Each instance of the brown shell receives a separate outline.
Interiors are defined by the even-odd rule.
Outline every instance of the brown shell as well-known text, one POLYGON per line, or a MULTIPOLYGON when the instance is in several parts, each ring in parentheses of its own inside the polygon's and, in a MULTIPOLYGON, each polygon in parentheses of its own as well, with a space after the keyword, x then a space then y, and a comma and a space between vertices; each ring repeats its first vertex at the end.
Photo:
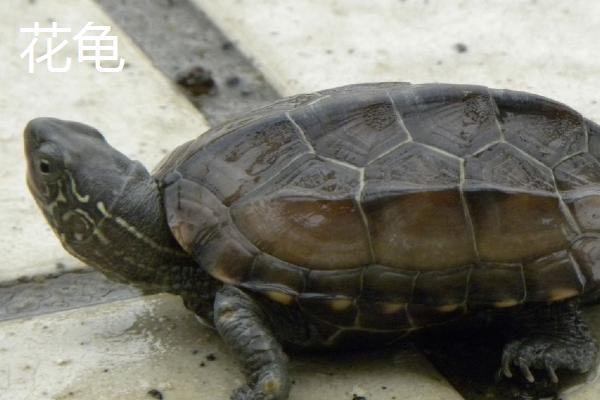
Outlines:
POLYGON ((285 99, 216 128, 175 150, 156 170, 157 179, 163 180, 169 222, 178 241, 213 277, 260 293, 280 303, 298 305, 309 315, 338 327, 373 330, 408 330, 439 323, 474 310, 509 307, 528 302, 552 302, 595 290, 600 274, 600 235, 600 128, 563 104, 535 95, 466 85, 381 83, 354 85, 285 99))

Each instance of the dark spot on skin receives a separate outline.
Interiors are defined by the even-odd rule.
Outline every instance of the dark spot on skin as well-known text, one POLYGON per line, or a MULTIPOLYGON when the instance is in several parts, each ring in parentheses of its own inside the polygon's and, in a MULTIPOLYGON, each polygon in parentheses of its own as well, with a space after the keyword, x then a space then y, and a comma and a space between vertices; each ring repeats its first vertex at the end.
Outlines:
POLYGON ((209 361, 214 361, 216 360, 216 356, 212 353, 211 353, 207 355, 206 358, 209 361))
POLYGON ((463 43, 461 43, 459 42, 454 45, 455 50, 459 53, 464 53, 468 51, 468 47, 463 43))
POLYGON ((352 400, 367 400, 367 398, 363 396, 358 396, 360 395, 353 394, 353 396, 352 400))
POLYGON ((382 390, 386 390, 388 388, 386 386, 382 386, 381 388, 382 390))
POLYGON ((202 362, 198 365, 201 367, 205 367, 206 364, 203 362, 202 362))
POLYGON ((224 51, 231 50, 233 47, 233 43, 229 41, 225 41, 221 46, 222 50, 226 50, 224 51))
POLYGON ((192 350, 192 354, 196 355, 197 353, 198 355, 199 351, 195 349, 196 350, 192 350))
POLYGON ((239 77, 237 76, 233 76, 228 78, 227 77, 226 84, 228 87, 234 87, 239 85, 241 81, 239 77))
POLYGON ((158 390, 156 389, 152 389, 147 392, 147 394, 150 396, 155 399, 162 400, 164 399, 164 397, 162 393, 158 390))
POLYGON ((194 66, 177 74, 175 78, 176 82, 181 86, 185 88, 194 96, 198 96, 208 94, 212 94, 217 87, 210 71, 200 66, 194 66))
POLYGON ((103 372, 106 373, 110 370, 108 369, 104 369, 103 372))

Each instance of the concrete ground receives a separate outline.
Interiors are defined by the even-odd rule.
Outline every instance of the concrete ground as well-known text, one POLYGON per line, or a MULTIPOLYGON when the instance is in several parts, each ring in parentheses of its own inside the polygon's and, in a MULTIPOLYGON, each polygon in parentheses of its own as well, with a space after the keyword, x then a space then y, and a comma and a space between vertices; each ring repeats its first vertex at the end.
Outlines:
MULTIPOLYGON (((100 129, 111 144, 150 167, 173 147, 204 132, 216 113, 234 113, 238 107, 225 107, 243 102, 242 88, 229 85, 225 60, 209 64, 220 92, 190 100, 173 81, 176 67, 159 50, 140 39, 140 31, 160 24, 139 14, 127 18, 116 2, 84 0, 5 0, 0 6, 0 76, 0 104, 4 116, 0 131, 0 205, 0 255, 0 361, 0 399, 224 399, 243 380, 231 355, 211 329, 201 326, 174 296, 144 295, 108 282, 65 253, 43 220, 25 186, 21 131, 28 120, 39 115, 83 121, 100 129), (127 65, 121 73, 98 73, 91 63, 74 64, 68 73, 50 73, 40 63, 32 75, 20 55, 32 37, 18 32, 37 21, 46 26, 53 20, 76 31, 90 21, 111 27, 127 65)), ((192 0, 193 5, 222 31, 219 45, 240 50, 235 66, 249 61, 254 71, 238 72, 256 94, 254 101, 264 101, 278 94, 287 95, 355 82, 395 80, 417 82, 465 82, 532 91, 564 101, 587 116, 600 122, 600 109, 595 88, 599 71, 600 4, 581 1, 554 1, 551 6, 539 1, 379 1, 372 2, 346 1, 192 0)), ((409 345, 389 351, 338 357, 295 357, 290 368, 295 382, 290 399, 399 399, 448 400, 464 398, 419 350, 409 345)), ((565 396, 572 400, 587 400, 600 398, 600 383, 591 383, 565 396)), ((190 6, 182 0, 155 0, 165 10, 190 6)), ((600 310, 589 310, 588 316, 600 338, 600 310)), ((59 66, 66 56, 77 58, 76 47, 70 47, 56 60, 59 66)), ((162 29, 178 31, 177 18, 173 16, 162 29)), ((204 57, 186 59, 191 65, 203 64, 204 57)))

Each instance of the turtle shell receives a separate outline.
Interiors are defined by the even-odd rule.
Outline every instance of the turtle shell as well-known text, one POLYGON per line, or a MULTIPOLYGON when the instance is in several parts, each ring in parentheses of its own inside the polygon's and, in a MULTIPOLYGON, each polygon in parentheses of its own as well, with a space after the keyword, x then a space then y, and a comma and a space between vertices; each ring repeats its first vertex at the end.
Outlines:
POLYGON ((371 330, 409 330, 442 322, 475 310, 510 307, 525 303, 558 301, 595 290, 600 276, 600 242, 595 235, 600 229, 600 128, 560 102, 527 93, 474 86, 438 84, 377 83, 348 86, 284 99, 212 130, 178 148, 161 163, 154 174, 162 182, 169 224, 182 247, 196 257, 202 267, 218 280, 258 292, 276 302, 298 306, 307 314, 338 327, 371 330))

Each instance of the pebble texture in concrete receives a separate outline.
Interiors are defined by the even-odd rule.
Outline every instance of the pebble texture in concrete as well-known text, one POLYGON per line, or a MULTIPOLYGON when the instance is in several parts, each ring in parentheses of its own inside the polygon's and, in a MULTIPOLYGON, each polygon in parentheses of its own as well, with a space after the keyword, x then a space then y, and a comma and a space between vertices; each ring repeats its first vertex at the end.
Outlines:
POLYGON ((440 0, 412 1, 385 0, 363 1, 308 0, 289 2, 270 0, 193 0, 219 25, 256 64, 280 92, 288 95, 351 83, 371 81, 389 81, 471 83, 536 92, 566 102, 588 116, 600 121, 600 98, 596 89, 600 68, 597 55, 600 51, 600 3, 582 0, 553 2, 512 0, 483 2, 475 0, 449 1, 440 0))
MULTIPOLYGON (((25 167, 21 132, 29 119, 40 116, 50 116, 81 121, 94 126, 104 133, 109 142, 127 155, 140 160, 150 168, 166 153, 177 145, 198 135, 207 129, 207 124, 199 113, 147 59, 119 29, 91 0, 69 0, 31 1, 7 0, 2 3, 0 15, 0 35, 3 39, 0 48, 0 107, 3 117, 0 132, 0 150, 2 166, 0 173, 0 204, 2 208, 0 215, 0 282, 38 274, 56 272, 57 261, 68 268, 80 268, 81 264, 67 255, 43 219, 25 185, 25 167), (119 53, 126 61, 126 67, 119 73, 99 73, 92 62, 77 63, 77 46, 70 39, 90 21, 98 25, 112 25, 111 34, 119 36, 119 53), (37 64, 33 75, 28 73, 26 60, 18 57, 31 41, 33 35, 19 32, 19 28, 32 27, 36 20, 45 28, 54 20, 61 27, 71 28, 73 32, 57 38, 55 46, 64 38, 72 42, 56 55, 55 66, 64 65, 65 57, 72 57, 72 70, 62 73, 48 72, 44 64, 37 64)), ((41 37, 36 56, 42 55, 46 37, 41 37)))

